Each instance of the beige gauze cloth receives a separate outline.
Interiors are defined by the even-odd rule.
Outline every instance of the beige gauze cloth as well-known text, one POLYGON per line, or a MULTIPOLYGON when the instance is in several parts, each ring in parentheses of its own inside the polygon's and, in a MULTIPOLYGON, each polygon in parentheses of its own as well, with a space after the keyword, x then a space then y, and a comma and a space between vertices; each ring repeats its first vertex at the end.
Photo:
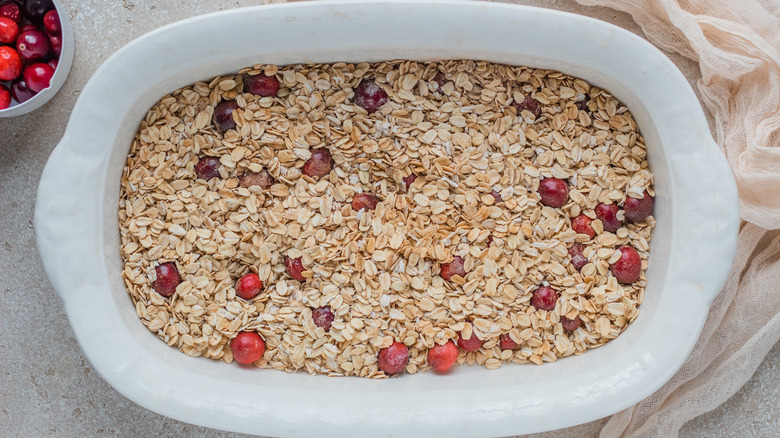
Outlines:
POLYGON ((679 430, 685 422, 720 405, 749 379, 770 349, 780 338, 780 164, 780 0, 577 0, 580 4, 604 6, 629 13, 641 27, 649 40, 664 50, 679 53, 699 63, 702 76, 698 87, 704 106, 714 117, 714 136, 730 164, 738 185, 741 223, 736 259, 724 288, 714 301, 702 333, 691 355, 671 380, 651 396, 634 406, 612 416, 602 430, 601 437, 633 437, 658 438, 677 437, 679 430))

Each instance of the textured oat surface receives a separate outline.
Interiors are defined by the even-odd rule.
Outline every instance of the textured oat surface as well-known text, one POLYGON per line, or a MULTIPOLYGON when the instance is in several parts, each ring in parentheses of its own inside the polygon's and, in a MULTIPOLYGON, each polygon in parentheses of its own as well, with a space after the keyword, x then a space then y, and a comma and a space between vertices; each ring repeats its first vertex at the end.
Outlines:
MULTIPOLYGON (((65 5, 74 26, 77 44, 73 70, 61 92, 45 107, 29 115, 13 119, 0 119, 0 203, 3 207, 0 217, 0 402, 0 437, 33 436, 83 437, 134 436, 245 437, 190 425, 157 415, 128 401, 103 381, 86 361, 70 329, 60 301, 46 279, 35 249, 31 221, 38 180, 49 154, 61 137, 70 111, 84 85, 103 60, 132 39, 161 25, 197 14, 262 2, 225 0, 193 3, 174 0, 138 1, 71 0, 65 5), (32 347, 41 340, 52 341, 43 347, 32 347)), ((780 426, 780 346, 775 346, 752 378, 739 392, 720 407, 689 422, 681 431, 680 437, 727 436, 761 437, 778 435, 780 426)), ((530 0, 517 2, 579 13, 602 19, 641 34, 628 15, 601 8, 585 8, 571 1, 530 0)), ((601 421, 535 436, 547 438, 597 437, 601 421)), ((692 83, 699 77, 696 64, 677 56, 670 57, 692 83)))
POLYGON ((189 355, 233 361, 227 343, 241 331, 259 331, 269 348, 257 366, 282 370, 382 378, 376 362, 378 351, 400 341, 410 349, 408 374, 427 368, 427 350, 450 339, 477 337, 484 342, 477 352, 461 351, 459 362, 497 368, 504 362, 540 364, 587 351, 613 339, 635 319, 644 294, 645 278, 620 285, 609 269, 621 256, 618 246, 636 247, 646 267, 653 217, 608 231, 593 211, 599 203, 618 204, 653 190, 645 146, 630 111, 606 91, 559 72, 470 61, 431 63, 394 61, 369 64, 258 66, 189 86, 164 97, 149 110, 134 140, 122 177, 119 213, 125 280, 142 322, 160 338, 189 355), (152 289, 154 265, 175 261, 184 280, 167 300, 152 289), (387 103, 371 114, 352 102, 360 81, 370 81, 388 92, 387 103), (557 209, 544 205, 537 190, 544 178, 557 178, 568 183, 568 198, 557 209), (283 87, 272 98, 248 94, 243 83, 256 74, 279 77, 283 87), (305 163, 319 147, 330 151, 336 164, 322 179, 305 176, 305 163), (258 273, 266 288, 250 301, 235 296, 234 282, 250 270, 258 273), (218 103, 235 99, 239 107, 231 114, 237 125, 222 134, 210 121, 218 103), (533 291, 549 285, 560 295, 551 308, 538 310, 530 304, 533 291), (296 281, 285 274, 283 257, 302 258, 306 281, 296 281), (269 171, 276 182, 265 187, 240 184, 243 174, 269 171), (336 317, 330 329, 315 326, 311 312, 326 305, 336 317), (219 170, 206 181, 193 168, 209 157, 219 158, 219 170), (438 273, 457 256, 466 270, 454 279, 438 273), (572 230, 570 218, 581 216, 592 223, 592 237, 572 230), (569 247, 582 247, 588 263, 576 269, 570 261, 569 247), (361 209, 349 204, 360 196, 379 196, 374 209, 361 209), (519 348, 501 350, 498 339, 506 333, 519 348), (571 333, 562 327, 562 317, 582 321, 571 333), (417 179, 406 185, 403 179, 412 175, 417 179))

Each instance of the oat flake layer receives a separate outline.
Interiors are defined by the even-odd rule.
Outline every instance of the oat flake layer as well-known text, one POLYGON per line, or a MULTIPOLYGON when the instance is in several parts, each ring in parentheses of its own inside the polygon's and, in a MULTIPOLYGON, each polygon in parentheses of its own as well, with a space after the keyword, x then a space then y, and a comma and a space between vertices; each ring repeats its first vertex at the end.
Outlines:
POLYGON ((379 63, 275 66, 263 65, 188 86, 163 97, 146 115, 135 137, 122 175, 119 214, 123 276, 141 322, 162 340, 187 354, 232 362, 229 340, 242 330, 259 332, 268 348, 256 367, 342 376, 387 377, 377 366, 377 352, 398 340, 409 348, 408 374, 427 369, 426 350, 471 329, 484 342, 477 352, 460 351, 458 362, 497 368, 507 362, 540 364, 593 349, 618 336, 637 316, 644 292, 648 245, 655 220, 625 224, 614 233, 605 231, 599 219, 592 222, 595 238, 572 231, 570 219, 582 213, 593 219, 598 202, 622 204, 627 196, 641 198, 645 190, 654 195, 644 142, 628 109, 607 92, 560 72, 471 61, 428 63, 397 61, 379 63), (643 273, 634 284, 619 284, 609 269, 625 243, 639 250, 643 273), (353 91, 364 77, 373 79, 390 97, 380 110, 370 114, 353 103, 353 91), (541 178, 554 177, 569 181, 569 199, 561 209, 542 206, 537 190, 541 178), (153 290, 156 264, 174 261, 183 280, 171 297, 165 298, 153 290), (328 147, 336 164, 327 176, 314 180, 300 170, 315 148, 328 147), (282 84, 275 98, 244 93, 244 75, 274 74, 282 84), (220 134, 211 123, 215 105, 235 98, 240 108, 232 113, 237 127, 220 134), (250 302, 235 296, 235 280, 255 271, 266 287, 250 302), (532 291, 547 284, 561 295, 552 311, 536 310, 530 303, 532 291), (267 169, 276 181, 269 189, 239 187, 239 175, 267 169), (196 179, 194 166, 204 155, 220 158, 219 178, 196 179), (439 275, 441 265, 456 256, 464 258, 467 275, 446 281, 439 275), (381 199, 374 211, 354 212, 350 204, 355 193, 374 193, 381 199), (336 316, 329 332, 313 324, 312 309, 328 305, 336 316), (571 264, 567 249, 575 242, 583 243, 588 262, 579 273, 571 264), (303 258, 305 283, 285 274, 284 256, 303 258), (567 332, 559 321, 562 316, 582 319, 578 330, 567 332), (520 346, 515 350, 500 350, 499 337, 505 333, 520 346), (407 191, 403 177, 418 175, 407 191), (539 102, 540 114, 529 101, 539 102))

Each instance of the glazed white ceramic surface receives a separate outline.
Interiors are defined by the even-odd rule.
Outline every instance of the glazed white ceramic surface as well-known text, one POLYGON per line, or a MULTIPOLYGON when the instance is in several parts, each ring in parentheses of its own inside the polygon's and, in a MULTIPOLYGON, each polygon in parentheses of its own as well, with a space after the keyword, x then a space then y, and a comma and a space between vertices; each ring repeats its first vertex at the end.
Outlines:
POLYGON ((404 2, 299 3, 238 9, 188 19, 151 32, 120 49, 98 70, 81 93, 63 139, 52 154, 41 178, 35 214, 36 241, 48 275, 64 302, 74 333, 93 366, 117 391, 146 408, 183 421, 226 430, 277 436, 504 436, 560 428, 600 418, 630 406, 655 391, 677 371, 696 342, 711 303, 725 281, 735 253, 738 217, 736 186, 726 162, 711 136, 701 108, 685 78, 659 50, 627 31, 593 19, 555 11, 493 3, 408 1, 404 2), (428 372, 382 380, 335 378, 252 369, 187 356, 161 342, 139 322, 121 279, 117 210, 120 174, 134 134, 147 110, 164 94, 191 83, 258 63, 286 64, 304 62, 375 61, 401 58, 419 60, 466 58, 560 70, 607 89, 629 107, 646 138, 650 163, 656 178, 656 228, 653 235, 646 293, 639 317, 621 336, 599 349, 541 366, 508 365, 492 371, 476 366, 458 366, 447 376, 428 372))
POLYGON ((47 103, 57 93, 64 83, 70 71, 74 54, 74 39, 72 26, 67 15, 67 10, 63 9, 58 0, 51 0, 59 14, 61 25, 62 46, 57 68, 51 80, 49 87, 41 91, 25 102, 20 104, 13 101, 10 107, 0 111, 0 118, 5 117, 12 117, 25 114, 35 110, 47 103))

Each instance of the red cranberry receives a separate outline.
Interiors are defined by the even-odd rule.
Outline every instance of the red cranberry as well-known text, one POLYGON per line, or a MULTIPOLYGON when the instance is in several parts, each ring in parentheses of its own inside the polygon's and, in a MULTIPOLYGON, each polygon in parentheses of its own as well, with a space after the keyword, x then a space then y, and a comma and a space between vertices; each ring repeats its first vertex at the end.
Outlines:
POLYGON ((596 206, 595 211, 596 217, 602 222, 604 230, 615 233, 623 224, 621 220, 617 218, 617 214, 620 208, 615 204, 606 204, 600 203, 596 206))
POLYGON ((491 190, 493 191, 489 194, 494 198, 494 205, 499 203, 504 201, 503 200, 503 199, 498 191, 494 190, 491 190))
POLYGON ((266 169, 263 169, 259 172, 247 172, 241 175, 239 179, 239 185, 244 188, 248 188, 254 186, 258 186, 263 189, 267 189, 271 187, 275 182, 275 180, 266 169))
POLYGON ((516 349, 519 345, 511 338, 509 334, 501 334, 499 341, 499 346, 501 350, 512 350, 516 349))
POLYGON ((201 158, 195 166, 195 171, 198 178, 208 181, 216 177, 220 177, 219 168, 221 164, 219 158, 215 157, 206 156, 206 157, 201 158))
POLYGON ((25 31, 32 30, 40 30, 36 26, 30 23, 25 23, 27 24, 20 24, 20 33, 27 32, 25 31))
POLYGON ((584 99, 575 103, 575 105, 579 111, 589 111, 588 105, 589 101, 589 96, 586 94, 584 99))
POLYGON ((176 288, 181 282, 181 278, 174 262, 167 262, 158 265, 155 267, 156 279, 153 283, 153 288, 161 295, 165 297, 169 297, 175 292, 176 288))
POLYGON ((514 102, 513 104, 517 110, 517 114, 521 117, 522 110, 527 110, 533 114, 535 119, 539 119, 541 115, 542 110, 541 103, 537 100, 528 95, 522 102, 514 102))
POLYGON ((555 208, 562 207, 568 201, 568 186, 566 181, 556 178, 545 178, 540 181, 538 192, 541 198, 541 204, 555 208))
POLYGON ((403 183, 404 183, 407 191, 417 178, 417 174, 409 174, 411 175, 402 178, 403 183))
POLYGON ((17 23, 11 19, 6 17, 0 17, 0 43, 11 44, 15 42, 19 34, 19 27, 17 23))
POLYGON ((303 266, 301 257, 295 258, 285 257, 284 261, 286 270, 287 272, 292 278, 302 282, 307 279, 302 274, 305 270, 303 266))
POLYGON ((0 110, 10 107, 11 99, 11 94, 8 88, 4 85, 0 83, 0 110))
POLYGON ((330 151, 326 148, 318 148, 311 151, 313 155, 303 164, 302 172, 306 175, 313 178, 320 178, 329 174, 333 167, 333 160, 330 151))
POLYGON ((20 56, 26 61, 31 61, 43 58, 48 55, 51 49, 51 45, 49 40, 49 36, 39 30, 35 29, 22 32, 17 39, 16 46, 20 56))
POLYGON ((466 339, 461 336, 459 336, 458 342, 458 346, 463 349, 467 351, 472 352, 476 351, 483 345, 483 341, 479 339, 473 331, 472 332, 470 338, 466 339))
POLYGON ((56 59, 52 59, 46 62, 50 66, 56 71, 56 69, 58 65, 58 60, 56 59))
POLYGON ((261 96, 262 97, 268 97, 276 95, 280 87, 280 81, 274 76, 266 76, 263 74, 251 76, 249 75, 244 75, 244 87, 246 91, 252 94, 261 96))
POLYGON ((611 267, 612 273, 619 282, 626 284, 633 283, 639 279, 641 271, 641 259, 637 251, 632 246, 621 246, 619 249, 621 253, 621 257, 611 267))
POLYGON ((60 35, 61 31, 61 25, 58 13, 56 10, 49 10, 44 16, 43 21, 43 25, 46 32, 51 35, 60 35))
POLYGON ((12 96, 17 102, 22 103, 28 100, 38 94, 29 89, 29 88, 23 78, 24 77, 20 77, 14 81, 11 86, 11 92, 12 96))
POLYGON ((236 123, 233 117, 233 111, 239 108, 239 106, 236 100, 228 100, 220 103, 214 108, 213 121, 214 125, 218 131, 225 132, 236 127, 236 123))
POLYGON ((14 1, 8 1, 0 5, 0 17, 8 18, 18 24, 21 20, 21 9, 19 4, 14 1))
POLYGON ((235 289, 236 289, 236 295, 246 300, 250 300, 259 294, 263 287, 263 282, 256 273, 248 273, 240 278, 237 282, 235 289))
POLYGON ((379 198, 373 194, 366 192, 361 193, 356 193, 353 197, 351 204, 353 211, 359 211, 363 209, 368 210, 374 210, 379 202, 379 198))
POLYGON ((559 295, 550 287, 540 287, 534 291, 531 300, 531 304, 537 309, 550 311, 554 309, 559 295))
POLYGON ((447 79, 444 73, 440 71, 435 74, 432 80, 437 83, 438 89, 437 87, 437 91, 443 93, 443 88, 445 84, 446 86, 447 80, 447 79))
POLYGON ((628 196, 625 201, 623 207, 626 218, 627 218, 634 222, 642 222, 653 213, 654 205, 654 199, 646 190, 643 195, 643 198, 639 199, 628 196))
POLYGON ((238 363, 245 364, 250 364, 260 360, 265 352, 266 346, 262 337, 257 332, 248 332, 242 331, 230 341, 230 348, 234 358, 238 363))
POLYGON ((571 262, 575 269, 579 271, 589 262, 587 258, 583 255, 584 247, 581 243, 574 243, 569 249, 568 251, 571 258, 571 262))
POLYGON ((564 316, 560 316, 560 321, 564 330, 571 332, 575 331, 581 325, 581 320, 579 315, 572 319, 570 319, 564 316))
POLYGON ((51 46, 51 52, 58 56, 61 54, 62 41, 62 37, 59 35, 51 35, 50 34, 49 39, 51 46))
POLYGON ((0 46, 0 80, 13 80, 20 76, 22 72, 22 61, 18 53, 13 48, 6 46, 0 46))
POLYGON ((429 364, 436 372, 443 372, 449 370, 455 363, 458 356, 458 348, 451 339, 442 345, 436 344, 428 351, 427 358, 429 364))
POLYGON ((336 316, 332 312, 330 306, 324 306, 319 308, 312 310, 312 315, 315 325, 324 329, 326 332, 330 330, 332 324, 336 316))
POLYGON ((452 261, 447 263, 442 263, 440 266, 440 276, 449 282, 453 276, 457 275, 465 278, 466 274, 464 267, 464 260, 459 256, 454 256, 452 261))
POLYGON ((30 65, 25 68, 23 73, 24 79, 30 89, 37 93, 50 86, 51 79, 54 74, 54 69, 46 63, 36 63, 30 65))
POLYGON ((489 235, 486 240, 486 245, 489 246, 491 245, 494 240, 493 236, 491 235, 489 235))
POLYGON ((381 350, 378 355, 378 368, 388 375, 394 375, 403 372, 408 362, 409 354, 409 350, 404 344, 397 342, 392 342, 394 343, 390 346, 381 350))
POLYGON ((372 80, 367 79, 363 79, 355 90, 354 103, 365 109, 369 114, 379 110, 388 100, 388 95, 383 89, 372 80))
POLYGON ((46 13, 55 8, 51 0, 25 0, 23 5, 24 11, 24 15, 31 21, 38 24, 41 23, 46 13))
POLYGON ((585 215, 581 214, 571 220, 571 225, 573 230, 579 234, 583 234, 587 235, 592 239, 595 235, 595 231, 591 225, 592 219, 585 215))

